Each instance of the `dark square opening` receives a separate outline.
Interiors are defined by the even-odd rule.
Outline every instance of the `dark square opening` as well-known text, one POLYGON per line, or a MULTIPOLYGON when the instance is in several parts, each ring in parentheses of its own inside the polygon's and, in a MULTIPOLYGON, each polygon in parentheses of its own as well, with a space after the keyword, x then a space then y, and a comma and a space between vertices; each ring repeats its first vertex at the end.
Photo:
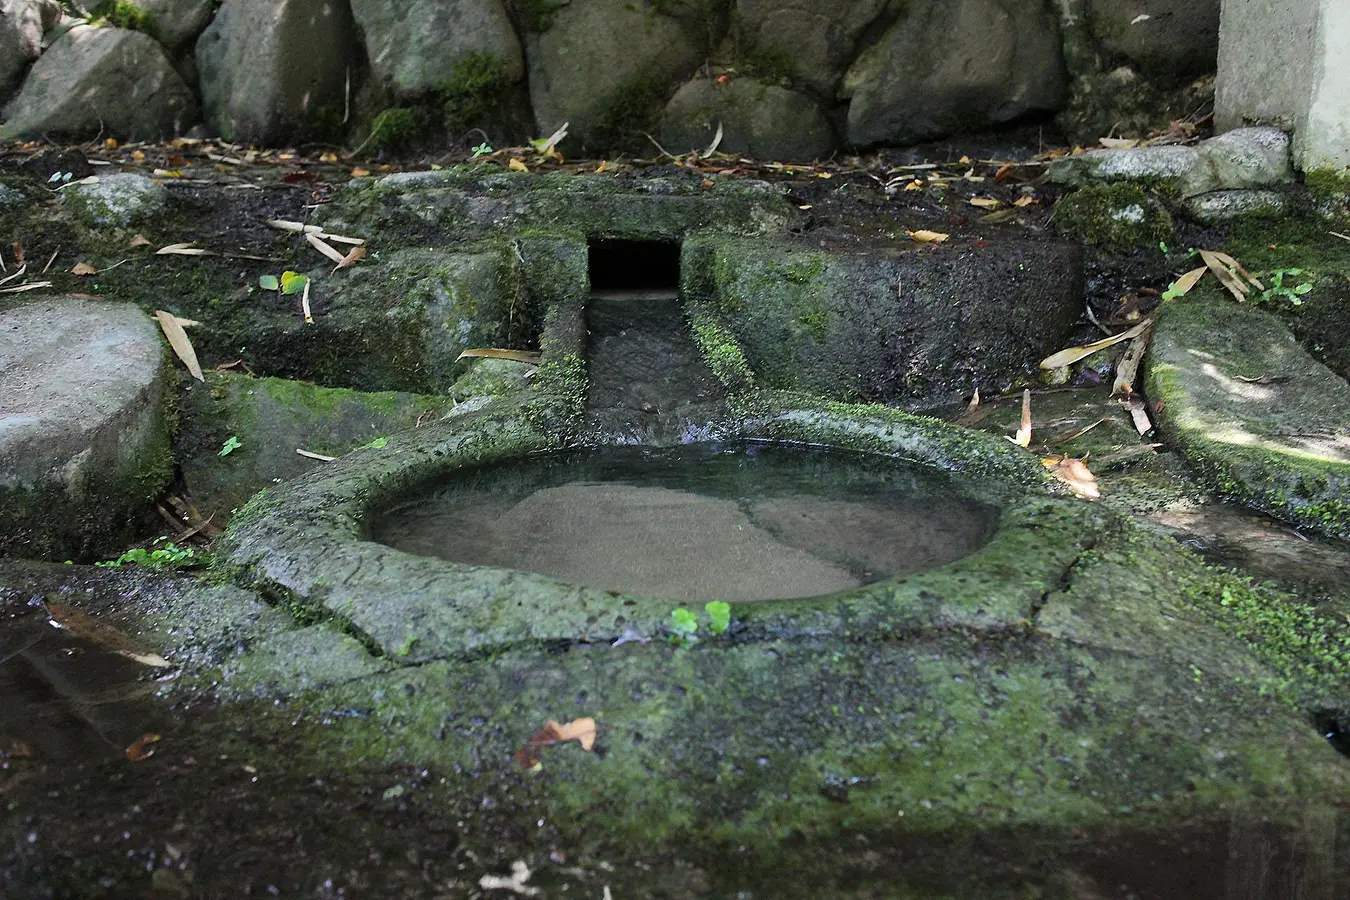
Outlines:
POLYGON ((592 239, 588 244, 588 262, 591 292, 638 291, 678 294, 680 281, 680 243, 674 242, 592 239))

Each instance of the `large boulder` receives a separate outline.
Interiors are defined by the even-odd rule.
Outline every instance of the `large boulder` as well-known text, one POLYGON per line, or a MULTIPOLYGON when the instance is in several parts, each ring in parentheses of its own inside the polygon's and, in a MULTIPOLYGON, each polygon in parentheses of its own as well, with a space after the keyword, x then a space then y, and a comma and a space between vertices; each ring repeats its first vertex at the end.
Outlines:
POLYGON ((874 45, 862 53, 846 75, 840 94, 852 98, 848 113, 848 140, 855 145, 913 142, 1004 123, 1032 111, 1061 109, 1067 98, 1067 79, 1057 23, 1045 4, 1014 3, 1009 0, 955 0, 949 3, 915 5, 893 24, 874 45))
POLYGON ((25 68, 40 55, 42 34, 59 19, 60 9, 55 0, 0 0, 0 104, 4 103, 21 81, 25 68))
POLYGON ((181 50, 197 39, 211 21, 214 11, 214 4, 201 0, 136 0, 136 4, 150 16, 149 31, 170 51, 181 50))
POLYGON ((20 91, 5 110, 7 121, 0 129, 0 138, 91 135, 99 133, 125 139, 151 139, 178 134, 197 122, 198 106, 191 90, 171 64, 160 45, 148 35, 124 29, 79 25, 71 29, 53 43, 33 66, 20 91))
POLYGON ((1099 47, 1113 63, 1126 62, 1147 73, 1151 79, 1184 77, 1214 71, 1217 63, 1220 0, 1088 0, 1086 13, 1089 29, 1099 47))
POLYGON ((653 121, 677 84, 688 78, 703 60, 706 46, 695 30, 649 6, 621 0, 594 0, 562 6, 553 14, 546 30, 527 39, 530 96, 539 133, 546 136, 566 121, 570 124, 571 143, 590 149, 604 149, 653 121))
POLYGON ((383 0, 352 0, 352 14, 364 35, 366 52, 375 78, 397 98, 417 97, 445 87, 457 64, 476 56, 492 59, 505 80, 518 83, 524 76, 524 64, 520 44, 500 0, 415 0, 393 3, 383 0))
POLYGON ((793 80, 825 97, 832 97, 844 73, 853 59, 861 35, 886 9, 888 0, 845 0, 824 4, 809 0, 741 0, 737 4, 739 36, 745 45, 741 52, 751 56, 769 54, 789 61, 793 80))
POLYGON ((720 124, 724 136, 717 146, 721 151, 774 160, 811 160, 828 156, 837 146, 833 129, 817 103, 805 94, 748 78, 738 78, 721 83, 709 78, 696 78, 680 88, 666 107, 662 127, 662 144, 673 153, 705 148, 711 144, 720 124))
POLYGON ((195 46, 207 122, 226 140, 271 144, 315 131, 342 119, 345 86, 359 45, 348 4, 334 0, 227 0, 195 46))
POLYGON ((54 297, 0 314, 0 555, 63 559, 113 552, 135 539, 152 501, 173 475, 164 392, 167 374, 162 340, 152 320, 133 305, 54 297))

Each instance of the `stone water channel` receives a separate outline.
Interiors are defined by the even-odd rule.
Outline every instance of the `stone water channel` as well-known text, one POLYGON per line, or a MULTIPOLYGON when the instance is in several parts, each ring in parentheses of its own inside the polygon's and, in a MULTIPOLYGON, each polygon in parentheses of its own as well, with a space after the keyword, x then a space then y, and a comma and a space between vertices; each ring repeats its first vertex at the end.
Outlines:
MULTIPOLYGON (((1071 497, 1033 456, 1003 438, 1017 402, 995 398, 974 428, 915 414, 1005 380, 1068 340, 1083 302, 1082 247, 1044 234, 1010 233, 938 250, 819 246, 775 189, 756 183, 415 173, 355 184, 318 214, 328 232, 380 235, 380 257, 346 274, 314 270, 316 326, 298 326, 291 307, 222 289, 237 277, 223 265, 183 263, 175 314, 213 321, 198 350, 223 362, 246 339, 255 365, 289 379, 210 373, 203 383, 179 382, 139 306, 165 295, 154 270, 106 277, 107 301, 47 297, 0 307, 6 461, 69 453, 65 481, 35 463, 5 485, 6 557, 0 569, 0 736, 0 885, 5 897, 282 896, 907 897, 1341 897, 1350 892, 1350 769, 1345 750, 1344 588, 1312 570, 1346 565, 1345 549, 1212 504, 1213 485, 1294 523, 1345 536, 1334 432, 1347 421, 1333 399, 1318 404, 1319 458, 1301 432, 1245 421, 1253 440, 1227 440, 1243 375, 1278 393, 1295 377, 1324 388, 1335 377, 1263 313, 1216 331, 1222 300, 1204 292, 1162 317, 1149 375, 1168 436, 1187 455, 1140 453, 1127 416, 1090 392, 1038 394, 1035 432, 1080 431, 1066 447, 1122 460, 1099 466, 1104 502, 1071 497), (211 566, 178 572, 81 564, 117 554, 168 476, 166 457, 200 508, 223 523, 211 566), (641 550, 680 552, 697 585, 586 579, 625 529, 641 550), (389 533, 398 511, 444 520, 429 530, 446 552, 389 533), (540 364, 458 360, 462 348, 537 347, 540 364), (503 565, 493 528, 562 565, 503 565), (654 519, 606 532, 646 492, 662 492, 654 519), (544 728, 594 720, 594 744, 552 740, 544 728), (702 605, 742 580, 724 631, 702 605), (1203 562, 1239 563, 1286 586, 1262 588, 1203 562), (73 438, 48 412, 85 397, 73 438), (110 498, 89 471, 128 473, 110 498), (673 628, 674 608, 689 607, 699 630, 673 628), (1244 369, 1253 353, 1288 376, 1244 369), (295 445, 337 457, 296 462, 295 445), (1302 442, 1298 456, 1273 449, 1280 438, 1302 442)), ((46 211, 28 221, 77 222, 79 212, 46 211)))

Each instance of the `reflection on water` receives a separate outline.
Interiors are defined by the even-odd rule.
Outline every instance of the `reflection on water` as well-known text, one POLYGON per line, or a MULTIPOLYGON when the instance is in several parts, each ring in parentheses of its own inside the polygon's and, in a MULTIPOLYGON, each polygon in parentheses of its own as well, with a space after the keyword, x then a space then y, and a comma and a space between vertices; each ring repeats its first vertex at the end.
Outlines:
POLYGON ((975 551, 991 536, 999 514, 993 506, 958 497, 944 473, 894 460, 773 445, 706 446, 657 450, 624 448, 536 457, 495 467, 463 472, 389 511, 374 527, 374 538, 404 551, 464 563, 526 570, 593 587, 695 602, 716 599, 739 601, 819 595, 942 565, 975 551))
POLYGON ((150 728, 150 712, 143 699, 148 687, 139 681, 147 669, 142 665, 52 625, 46 612, 39 607, 28 607, 0 618, 0 763, 11 773, 27 765, 46 763, 68 764, 121 755, 150 728))

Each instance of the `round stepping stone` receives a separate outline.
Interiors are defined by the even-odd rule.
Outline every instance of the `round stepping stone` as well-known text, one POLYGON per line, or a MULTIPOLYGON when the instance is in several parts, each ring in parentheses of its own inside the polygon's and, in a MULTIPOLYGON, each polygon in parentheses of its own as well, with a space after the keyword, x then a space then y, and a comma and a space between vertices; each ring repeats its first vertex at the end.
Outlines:
POLYGON ((160 335, 152 320, 135 306, 58 297, 29 303, 0 313, 0 555, 58 558, 85 557, 122 548, 138 536, 152 501, 172 475, 168 422, 165 413, 165 356, 160 335))

